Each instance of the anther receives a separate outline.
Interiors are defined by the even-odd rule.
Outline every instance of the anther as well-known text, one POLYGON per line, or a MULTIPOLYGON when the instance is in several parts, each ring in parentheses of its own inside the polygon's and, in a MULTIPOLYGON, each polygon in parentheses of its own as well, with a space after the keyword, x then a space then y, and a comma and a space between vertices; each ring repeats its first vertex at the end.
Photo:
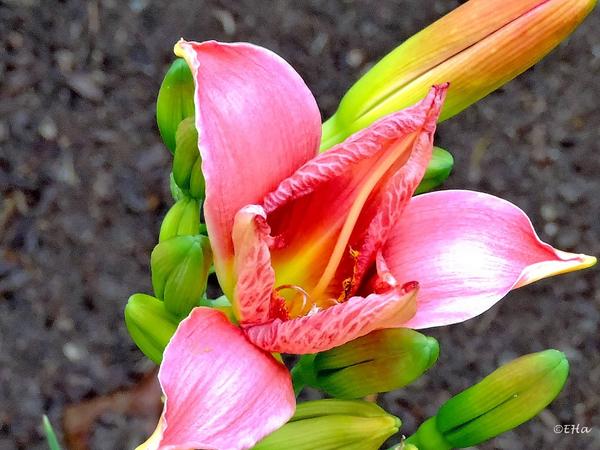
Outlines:
POLYGON ((286 304, 290 317, 297 317, 305 314, 309 308, 312 303, 309 294, 302 288, 300 286, 288 284, 278 286, 275 290, 275 293, 279 294, 283 290, 291 290, 296 293, 290 298, 283 296, 281 297, 285 298, 286 304), (300 294, 301 304, 298 303, 298 294, 300 294))

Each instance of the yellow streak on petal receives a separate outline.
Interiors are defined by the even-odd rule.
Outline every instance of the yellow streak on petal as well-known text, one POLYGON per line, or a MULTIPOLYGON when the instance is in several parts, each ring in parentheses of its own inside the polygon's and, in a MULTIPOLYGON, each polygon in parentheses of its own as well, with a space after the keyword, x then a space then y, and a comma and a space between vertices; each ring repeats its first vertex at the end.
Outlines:
POLYGON ((164 423, 164 418, 162 415, 159 421, 157 427, 150 437, 145 442, 138 446, 135 450, 157 450, 159 447, 160 441, 162 437, 163 433, 164 423))
POLYGON ((358 194, 347 216, 341 231, 338 237, 333 251, 326 267, 322 275, 315 288, 312 290, 311 295, 314 299, 318 299, 322 296, 334 277, 343 255, 347 252, 348 243, 357 221, 369 196, 377 184, 393 164, 411 149, 417 136, 415 132, 395 144, 389 152, 387 156, 377 163, 377 165, 369 174, 359 187, 358 194))
POLYGON ((529 266, 524 270, 514 288, 521 287, 548 277, 588 268, 596 264, 597 260, 596 257, 580 254, 573 254, 557 250, 555 251, 562 260, 542 262, 529 266))

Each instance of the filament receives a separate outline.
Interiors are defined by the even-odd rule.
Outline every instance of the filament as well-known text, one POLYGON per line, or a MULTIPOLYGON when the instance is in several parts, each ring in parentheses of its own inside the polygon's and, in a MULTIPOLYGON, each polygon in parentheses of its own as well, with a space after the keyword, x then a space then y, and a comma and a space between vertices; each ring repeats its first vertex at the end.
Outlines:
POLYGON ((290 290, 294 293, 290 296, 282 295, 282 297, 285 301, 286 307, 291 318, 302 316, 309 312, 313 305, 310 295, 300 286, 288 284, 283 284, 274 289, 277 294, 284 290, 290 290))

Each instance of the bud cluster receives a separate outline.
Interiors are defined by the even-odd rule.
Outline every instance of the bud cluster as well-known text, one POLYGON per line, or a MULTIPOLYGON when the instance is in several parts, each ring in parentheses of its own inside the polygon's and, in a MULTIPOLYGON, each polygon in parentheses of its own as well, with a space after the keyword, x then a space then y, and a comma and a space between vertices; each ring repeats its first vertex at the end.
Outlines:
MULTIPOLYGON (((191 73, 184 60, 178 58, 167 72, 160 89, 157 101, 157 121, 161 136, 166 146, 174 155, 171 177, 171 189, 175 202, 164 217, 159 234, 159 242, 152 252, 151 259, 152 284, 155 296, 136 294, 131 296, 125 309, 126 323, 130 334, 135 343, 150 359, 159 364, 164 350, 175 331, 179 322, 189 314, 193 308, 203 303, 207 306, 216 306, 204 299, 208 277, 213 262, 209 238, 201 233, 206 230, 201 221, 201 211, 204 194, 204 179, 201 168, 201 159, 198 149, 198 135, 194 123, 194 85, 191 73)), ((230 306, 219 304, 227 313, 230 306)))

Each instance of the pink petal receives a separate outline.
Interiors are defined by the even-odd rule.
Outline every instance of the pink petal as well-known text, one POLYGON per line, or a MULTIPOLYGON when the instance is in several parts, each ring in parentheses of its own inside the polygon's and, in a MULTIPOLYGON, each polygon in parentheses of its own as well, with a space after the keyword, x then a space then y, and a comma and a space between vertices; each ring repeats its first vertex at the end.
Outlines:
POLYGON ((266 222, 266 215, 262 207, 255 205, 250 205, 241 209, 236 216, 233 231, 234 252, 235 256, 234 269, 237 278, 234 291, 233 302, 234 311, 240 323, 264 323, 270 320, 270 304, 275 281, 275 275, 271 263, 269 244, 274 240, 269 236, 270 228, 266 222))
POLYGON ((354 262, 350 255, 349 248, 360 252, 359 268, 361 273, 373 259, 388 231, 421 179, 431 155, 432 142, 437 118, 448 86, 433 87, 426 98, 414 106, 386 117, 332 149, 308 162, 265 197, 263 204, 269 224, 281 244, 272 251, 273 266, 277 276, 277 284, 299 285, 309 290, 317 284, 316 290, 321 295, 327 286, 332 286, 331 296, 338 297, 341 282, 351 274, 354 262))
POLYGON ((196 126, 199 132, 199 146, 203 162, 202 167, 206 182, 205 217, 213 249, 215 266, 222 287, 229 296, 233 288, 231 268, 233 249, 231 235, 235 213, 244 205, 258 203, 284 179, 318 152, 321 129, 320 115, 314 98, 301 78, 282 58, 263 48, 246 43, 226 44, 213 41, 198 43, 181 40, 175 47, 176 54, 185 58, 192 71, 195 83, 196 126))
POLYGON ((401 288, 390 290, 383 294, 372 294, 366 297, 353 297, 344 302, 299 318, 286 321, 276 319, 268 324, 253 326, 244 329, 248 337, 254 344, 268 351, 295 354, 303 354, 314 353, 327 350, 340 345, 367 334, 374 330, 393 327, 400 323, 406 322, 415 312, 415 301, 418 289, 418 283, 408 283, 401 288))
POLYGON ((271 356, 249 343, 239 328, 233 327, 221 312, 208 308, 196 308, 179 326, 174 336, 167 347, 159 373, 159 379, 166 399, 162 418, 157 432, 143 448, 150 450, 202 449, 207 450, 238 450, 251 448, 261 439, 281 426, 294 414, 295 400, 289 373, 286 368, 271 356))
POLYGON ((400 221, 395 225, 383 250, 383 257, 397 281, 417 280, 421 287, 415 316, 403 326, 414 328, 423 328, 460 322, 483 313, 513 289, 546 277, 587 267, 595 263, 595 258, 584 255, 566 253, 555 249, 539 240, 528 217, 519 208, 505 200, 486 194, 469 191, 440 191, 414 197, 406 208, 400 221))

